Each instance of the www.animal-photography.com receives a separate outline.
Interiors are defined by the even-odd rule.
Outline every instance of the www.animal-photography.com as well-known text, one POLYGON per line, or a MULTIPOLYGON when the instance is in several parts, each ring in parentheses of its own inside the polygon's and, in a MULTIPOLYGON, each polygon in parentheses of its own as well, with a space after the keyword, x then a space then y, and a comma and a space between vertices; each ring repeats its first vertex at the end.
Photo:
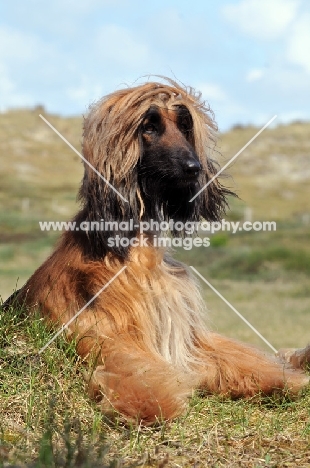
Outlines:
POLYGON ((4 467, 265 467, 310 466, 309 432, 310 296, 310 146, 309 81, 310 9, 306 0, 222 0, 218 2, 158 2, 150 4, 124 0, 94 2, 63 0, 45 4, 15 0, 4 6, 0 22, 0 89, 1 175, 0 200, 0 465, 4 467))

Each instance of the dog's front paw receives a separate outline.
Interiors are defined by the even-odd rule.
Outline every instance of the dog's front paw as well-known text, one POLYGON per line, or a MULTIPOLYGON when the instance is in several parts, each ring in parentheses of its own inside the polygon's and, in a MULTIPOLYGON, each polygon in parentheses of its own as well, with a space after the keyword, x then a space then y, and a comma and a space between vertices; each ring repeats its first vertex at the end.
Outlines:
POLYGON ((294 368, 306 368, 308 364, 309 366, 310 364, 310 345, 309 345, 305 348, 284 348, 279 350, 277 354, 277 355, 282 361, 290 363, 294 368))

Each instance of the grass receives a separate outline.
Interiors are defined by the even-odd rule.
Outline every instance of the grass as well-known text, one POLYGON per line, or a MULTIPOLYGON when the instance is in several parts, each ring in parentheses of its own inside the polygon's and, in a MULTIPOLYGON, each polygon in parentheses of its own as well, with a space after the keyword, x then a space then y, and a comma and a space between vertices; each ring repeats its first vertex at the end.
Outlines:
MULTIPOLYGON (((74 201, 82 175, 82 165, 79 157, 39 118, 39 111, 23 110, 0 114, 0 146, 2 154, 10 156, 3 158, 0 170, 1 177, 0 202, 8 210, 14 209, 20 211, 24 200, 29 199, 31 213, 41 212, 41 216, 49 216, 55 214, 55 209, 63 209, 63 213, 56 213, 69 218, 76 209, 74 201)), ((232 201, 233 216, 240 216, 246 207, 251 209, 255 219, 288 219, 294 217, 301 220, 303 214, 310 214, 310 197, 308 161, 309 156, 309 135, 310 123, 297 122, 288 126, 281 126, 265 130, 237 159, 229 169, 231 177, 224 181, 239 193, 240 199, 232 201)), ((222 165, 234 156, 257 132, 256 128, 250 126, 232 130, 219 136, 218 147, 219 153, 215 153, 222 165)), ((46 115, 45 116, 65 138, 79 150, 81 150, 82 119, 78 117, 74 118, 62 118, 56 115, 46 115)))
POLYGON ((303 273, 308 276, 310 272, 310 246, 308 241, 309 227, 296 222, 284 223, 278 222, 276 231, 263 231, 255 232, 237 231, 236 235, 229 232, 223 232, 210 236, 210 247, 206 249, 193 249, 187 252, 183 250, 177 250, 177 255, 182 261, 199 266, 203 269, 204 273, 215 278, 243 279, 256 281, 260 279, 267 281, 287 277, 296 273, 303 273))
MULTIPOLYGON (((176 254, 179 259, 189 265, 193 265, 246 319, 250 321, 275 348, 286 347, 305 347, 309 341, 310 288, 309 284, 310 248, 308 238, 309 234, 308 227, 295 222, 285 223, 278 222, 276 232, 240 232, 236 234, 222 233, 212 236, 210 248, 193 249, 189 251, 177 250, 176 254)), ((209 310, 208 322, 210 327, 228 336, 268 349, 254 333, 244 324, 214 292, 201 282, 203 294, 209 310)))
MULTIPOLYGON (((37 352, 49 339, 52 333, 38 316, 28 317, 15 308, 8 312, 0 312, 0 467, 110 467, 255 467, 310 466, 310 390, 296 401, 282 400, 231 401, 215 397, 203 398, 196 394, 190 399, 186 413, 175 421, 148 428, 125 426, 121 418, 109 421, 101 414, 95 402, 90 401, 85 390, 82 376, 85 366, 71 345, 60 336, 41 356, 37 352)), ((186 263, 193 266, 276 347, 305 346, 309 341, 310 271, 309 219, 310 215, 309 135, 310 123, 296 123, 267 130, 243 153, 229 170, 233 177, 225 181, 238 192, 240 199, 232 199, 228 219, 242 220, 246 210, 252 214, 253 220, 277 220, 277 232, 219 233, 211 236, 211 247, 176 251, 177 256, 186 263)), ((76 195, 82 175, 82 166, 78 157, 45 124, 34 111, 24 110, 0 114, 0 136, 2 153, 10 156, 3 159, 0 169, 0 262, 1 294, 4 300, 16 286, 21 286, 52 251, 59 234, 39 231, 38 222, 46 220, 69 220, 77 210, 76 195)), ((224 334, 267 349, 246 325, 208 288, 202 284, 202 292, 208 306, 210 327, 224 334)), ((258 130, 252 127, 238 127, 220 137, 219 146, 222 165, 235 154, 258 130)), ((48 119, 79 151, 81 134, 81 119, 49 115, 48 119)))
POLYGON ((20 309, 0 314, 0 386, 1 390, 0 411, 2 418, 0 426, 0 466, 31 467, 152 467, 215 467, 238 466, 252 467, 281 466, 307 466, 310 461, 310 422, 309 415, 310 391, 305 392, 302 398, 295 401, 287 399, 280 401, 259 398, 255 401, 232 401, 215 397, 204 398, 194 395, 189 402, 187 412, 175 421, 148 428, 125 426, 119 418, 112 422, 106 420, 94 403, 86 395, 82 378, 84 364, 74 350, 74 346, 67 343, 61 337, 40 356, 37 351, 48 341, 52 331, 47 329, 39 316, 25 317, 20 309))
MULTIPOLYGON (((310 175, 307 169, 309 162, 309 123, 296 122, 289 125, 280 125, 275 128, 265 130, 237 159, 229 169, 229 173, 232 177, 231 184, 242 200, 235 200, 233 204, 234 210, 241 214, 246 206, 250 208, 255 219, 283 219, 290 219, 294 217, 300 220, 305 212, 309 214, 310 210, 309 203, 310 197, 309 179, 310 175)), ((250 126, 233 129, 221 136, 218 145, 224 161, 228 160, 238 152, 256 133, 258 129, 250 126)))
MULTIPOLYGON (((232 304, 276 347, 303 346, 309 341, 308 322, 308 314, 310 309, 309 264, 309 255, 308 228, 297 223, 283 224, 279 223, 277 232, 253 232, 233 234, 223 233, 211 237, 211 246, 207 248, 201 247, 189 251, 179 250, 175 254, 188 265, 193 265, 232 304)), ((1 284, 4 299, 12 292, 15 287, 19 287, 48 256, 59 234, 43 232, 40 237, 26 235, 18 244, 11 241, 0 245, 0 266, 1 284)), ((264 346, 261 342, 231 311, 209 288, 203 285, 203 293, 209 309, 209 325, 222 333, 260 346, 264 346)))

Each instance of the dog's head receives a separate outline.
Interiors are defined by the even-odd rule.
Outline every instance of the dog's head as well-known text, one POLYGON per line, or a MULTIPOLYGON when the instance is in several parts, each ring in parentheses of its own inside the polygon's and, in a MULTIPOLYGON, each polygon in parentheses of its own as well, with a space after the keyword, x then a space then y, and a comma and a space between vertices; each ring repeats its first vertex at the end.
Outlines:
MULTIPOLYGON (((79 196, 84 202, 83 216, 85 220, 92 221, 118 222, 132 220, 132 225, 138 225, 140 220, 150 220, 199 221, 200 217, 211 221, 219 219, 227 204, 226 197, 231 192, 223 187, 217 178, 208 184, 218 170, 210 156, 215 145, 216 127, 211 110, 191 88, 185 89, 172 80, 166 80, 168 84, 150 83, 118 91, 105 97, 93 106, 84 122, 83 155, 95 170, 85 164, 85 173, 79 196), (197 197, 192 199, 204 187, 197 197)), ((107 238, 117 234, 123 237, 132 237, 136 235, 136 231, 114 230, 106 232, 88 232, 94 255, 101 255, 110 250, 119 255, 126 255, 127 249, 122 247, 109 249, 107 245, 107 238)))

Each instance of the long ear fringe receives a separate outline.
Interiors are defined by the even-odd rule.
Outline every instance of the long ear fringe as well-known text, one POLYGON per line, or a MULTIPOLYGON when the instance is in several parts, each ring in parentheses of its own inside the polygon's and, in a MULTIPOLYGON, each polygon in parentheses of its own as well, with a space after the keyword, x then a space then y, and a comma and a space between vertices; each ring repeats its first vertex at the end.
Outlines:
MULTIPOLYGON (((105 97, 90 108, 90 113, 84 120, 83 151, 84 157, 98 172, 104 176, 127 201, 125 201, 102 180, 89 166, 85 164, 85 173, 79 195, 83 208, 76 217, 76 221, 99 222, 128 222, 132 220, 132 225, 138 225, 141 219, 155 218, 164 214, 164 218, 175 216, 180 219, 197 219, 201 216, 211 221, 218 220, 227 207, 227 196, 235 194, 223 187, 217 179, 209 185, 193 204, 187 203, 185 199, 175 201, 175 206, 182 205, 179 212, 152 205, 152 200, 156 202, 156 194, 146 201, 140 193, 141 188, 137 168, 141 155, 139 131, 144 115, 153 103, 166 108, 182 105, 187 107, 193 119, 193 139, 194 147, 206 175, 201 187, 216 174, 216 168, 209 155, 215 145, 217 128, 211 108, 201 98, 201 94, 183 86, 172 80, 162 77, 168 84, 150 82, 143 85, 118 91, 105 97)), ((125 238, 130 239, 137 235, 137 230, 131 230, 111 228, 106 230, 89 230, 80 234, 85 253, 93 258, 101 257, 110 252, 118 256, 125 257, 129 250, 121 240, 125 238), (118 246, 115 242, 117 235, 119 240, 118 246)))
MULTIPOLYGON (((77 215, 76 220, 79 223, 86 221, 89 228, 85 233, 87 237, 87 251, 91 258, 96 259, 103 257, 109 252, 120 257, 126 257, 128 250, 128 246, 123 239, 131 239, 137 235, 137 230, 135 226, 139 225, 141 209, 141 202, 138 197, 137 174, 133 171, 131 179, 131 191, 128 190, 124 182, 116 185, 118 193, 106 185, 106 184, 99 176, 91 178, 91 184, 84 180, 79 193, 79 197, 82 201, 83 205, 82 211, 77 215), (99 229, 96 228, 96 223, 99 223, 99 229), (95 228, 96 229, 92 229, 92 223, 95 228)), ((113 186, 113 179, 111 182, 113 186)))
MULTIPOLYGON (((238 195, 229 189, 223 186, 219 180, 219 177, 223 178, 226 175, 221 175, 215 179, 205 188, 201 195, 202 197, 200 213, 201 216, 208 221, 219 221, 226 212, 229 207, 228 201, 228 197, 238 197, 238 195)), ((206 176, 206 184, 210 180, 216 175, 220 168, 218 164, 214 161, 209 158, 207 163, 208 169, 206 176)))

